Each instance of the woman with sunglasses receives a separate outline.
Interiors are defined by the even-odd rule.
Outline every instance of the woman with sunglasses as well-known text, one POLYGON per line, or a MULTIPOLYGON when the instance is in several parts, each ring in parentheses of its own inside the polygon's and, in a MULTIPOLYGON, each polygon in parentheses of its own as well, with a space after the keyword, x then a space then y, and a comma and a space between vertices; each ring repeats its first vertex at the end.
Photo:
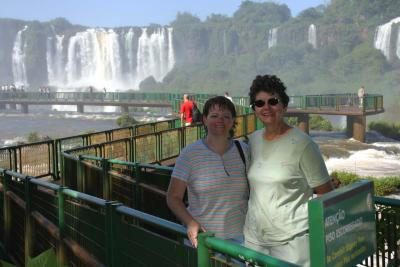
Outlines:
POLYGON ((187 228, 188 238, 193 246, 197 248, 197 237, 199 231, 211 231, 218 237, 235 241, 243 242, 243 227, 247 210, 248 192, 248 186, 244 161, 248 158, 248 146, 240 141, 244 159, 242 160, 239 149, 232 139, 235 125, 236 111, 233 103, 222 95, 210 99, 205 103, 203 113, 203 123, 207 133, 206 137, 191 144, 183 149, 176 161, 167 194, 167 204, 177 217, 187 228), (183 200, 187 188, 189 206, 185 207, 183 200))
POLYGON ((289 102, 289 98, 285 91, 286 87, 280 79, 273 75, 258 76, 253 80, 249 93, 251 106, 259 120, 264 124, 264 128, 255 132, 248 137, 251 150, 251 162, 248 172, 248 177, 250 185, 250 197, 244 230, 245 240, 245 246, 256 250, 268 255, 278 258, 303 266, 310 266, 308 227, 308 217, 307 202, 313 196, 313 192, 319 195, 333 190, 325 164, 318 147, 309 136, 302 132, 297 128, 288 125, 283 119, 289 102))

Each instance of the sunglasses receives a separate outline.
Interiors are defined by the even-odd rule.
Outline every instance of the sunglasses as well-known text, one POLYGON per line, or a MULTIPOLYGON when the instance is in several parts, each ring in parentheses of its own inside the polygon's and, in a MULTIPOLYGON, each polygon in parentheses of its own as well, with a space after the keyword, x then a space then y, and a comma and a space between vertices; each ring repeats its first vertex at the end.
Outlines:
POLYGON ((272 106, 276 106, 280 101, 280 99, 273 97, 275 98, 271 98, 267 100, 267 102, 266 102, 263 100, 256 100, 252 105, 253 109, 255 107, 259 107, 259 108, 263 107, 266 103, 268 103, 268 105, 272 106))

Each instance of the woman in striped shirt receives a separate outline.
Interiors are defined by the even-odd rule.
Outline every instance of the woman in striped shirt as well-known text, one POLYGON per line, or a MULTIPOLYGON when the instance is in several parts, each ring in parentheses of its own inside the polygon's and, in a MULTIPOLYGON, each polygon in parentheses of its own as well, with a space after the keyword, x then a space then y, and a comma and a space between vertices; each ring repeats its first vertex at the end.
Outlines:
POLYGON ((244 161, 232 139, 235 125, 236 112, 233 103, 228 99, 222 96, 209 99, 205 104, 203 114, 203 122, 207 133, 206 137, 191 144, 184 148, 176 161, 167 195, 168 206, 187 228, 188 238, 193 246, 197 248, 197 236, 199 231, 211 231, 218 237, 226 239, 237 240, 243 239, 243 227, 247 210, 248 192, 249 192, 246 174, 245 162, 249 154, 248 147, 245 143, 239 142, 244 154, 244 161), (183 200, 186 188, 188 192, 188 208, 184 204, 183 200))

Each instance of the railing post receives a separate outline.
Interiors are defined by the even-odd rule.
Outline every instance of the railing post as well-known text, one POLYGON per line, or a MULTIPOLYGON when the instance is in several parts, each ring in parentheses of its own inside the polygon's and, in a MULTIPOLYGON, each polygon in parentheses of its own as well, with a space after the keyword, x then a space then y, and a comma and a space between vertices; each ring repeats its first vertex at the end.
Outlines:
POLYGON ((66 261, 66 255, 65 251, 64 238, 66 230, 65 221, 65 199, 64 190, 68 187, 60 186, 59 185, 58 192, 58 218, 59 236, 59 240, 58 244, 57 253, 58 262, 59 266, 64 266, 66 261))
POLYGON ((101 161, 102 171, 102 175, 103 193, 103 198, 107 200, 109 200, 111 197, 111 183, 109 177, 110 164, 108 160, 109 159, 102 158, 101 161))
POLYGON ((105 204, 105 228, 106 226, 105 233, 105 238, 106 242, 105 246, 106 256, 106 266, 113 267, 121 266, 118 261, 119 257, 116 255, 120 250, 118 246, 117 237, 118 237, 116 232, 117 230, 116 224, 117 220, 116 208, 122 204, 118 202, 114 201, 107 201, 105 204))
POLYGON ((4 247, 6 254, 9 250, 9 244, 11 228, 11 216, 10 201, 8 196, 7 198, 8 186, 8 182, 11 178, 11 177, 4 169, 3 174, 2 180, 3 188, 3 206, 4 234, 4 247))
POLYGON ((33 224, 31 214, 31 188, 30 177, 25 177, 24 181, 25 193, 25 232, 24 245, 25 263, 27 263, 33 252, 34 236, 33 238, 34 233, 33 228, 32 230, 33 224))
POLYGON ((141 181, 141 175, 140 164, 136 162, 134 164, 134 172, 136 184, 135 189, 135 198, 134 196, 135 202, 135 209, 141 210, 142 206, 141 199, 140 185, 139 185, 141 181))
POLYGON ((211 267, 210 261, 210 257, 211 255, 209 250, 206 245, 206 238, 212 236, 213 236, 213 234, 208 232, 203 232, 205 233, 199 233, 198 238, 198 246, 197 250, 198 258, 198 267, 211 267))
POLYGON ((80 155, 78 156, 77 177, 77 188, 79 192, 81 192, 85 193, 85 182, 83 166, 82 160, 82 156, 80 155))

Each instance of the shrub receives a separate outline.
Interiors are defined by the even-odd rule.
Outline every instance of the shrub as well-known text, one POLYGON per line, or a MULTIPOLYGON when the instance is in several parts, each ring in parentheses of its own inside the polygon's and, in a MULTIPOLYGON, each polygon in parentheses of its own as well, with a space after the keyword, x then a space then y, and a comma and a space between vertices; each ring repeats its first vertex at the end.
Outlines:
POLYGON ((134 119, 134 118, 129 115, 129 113, 124 113, 123 115, 118 118, 116 122, 118 126, 122 127, 126 127, 134 125, 139 123, 134 119))
POLYGON ((312 115, 311 117, 310 115, 309 125, 310 129, 315 130, 332 131, 333 128, 331 123, 330 122, 330 121, 324 118, 319 115, 312 115))
POLYGON ((332 172, 331 177, 338 179, 341 183, 342 186, 354 183, 355 182, 364 179, 369 180, 374 182, 375 195, 379 196, 383 196, 391 194, 397 192, 400 187, 400 177, 384 177, 380 178, 370 177, 361 177, 353 173, 343 172, 339 172, 336 171, 332 172))
POLYGON ((38 133, 36 132, 30 132, 28 133, 26 138, 29 143, 35 142, 39 142, 41 139, 38 133))

